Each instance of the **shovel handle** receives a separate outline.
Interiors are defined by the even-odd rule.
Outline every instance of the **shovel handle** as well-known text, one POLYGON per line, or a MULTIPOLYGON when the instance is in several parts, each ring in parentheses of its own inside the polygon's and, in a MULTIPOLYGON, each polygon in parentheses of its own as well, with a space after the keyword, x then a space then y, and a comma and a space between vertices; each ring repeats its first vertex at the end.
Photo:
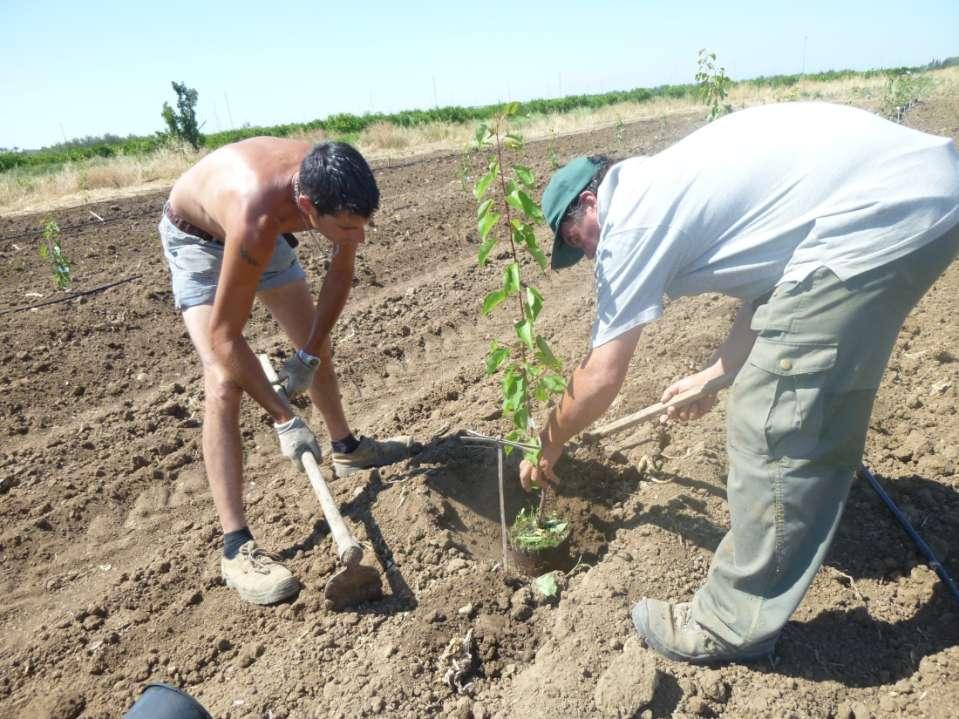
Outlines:
POLYGON ((680 408, 689 405, 706 395, 713 394, 731 384, 735 378, 736 373, 727 373, 708 381, 699 387, 693 388, 676 395, 665 402, 657 403, 601 427, 593 431, 584 433, 584 439, 591 440, 598 439, 657 417, 671 407, 680 408))
MULTIPOLYGON (((335 501, 330 492, 316 458, 311 452, 305 452, 301 457, 301 462, 319 502, 337 548, 337 556, 346 567, 353 567, 359 563, 363 555, 363 550, 343 520, 335 501)), ((266 353, 257 356, 266 376, 281 399, 288 403, 288 398, 266 353)))

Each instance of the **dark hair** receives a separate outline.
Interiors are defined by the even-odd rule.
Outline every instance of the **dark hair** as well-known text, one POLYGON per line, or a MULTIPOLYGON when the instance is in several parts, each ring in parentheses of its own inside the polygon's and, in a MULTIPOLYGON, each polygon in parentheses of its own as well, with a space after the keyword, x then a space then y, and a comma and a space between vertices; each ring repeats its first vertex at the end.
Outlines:
POLYGON ((368 219, 379 206, 379 190, 369 165, 360 153, 351 145, 340 142, 327 142, 316 145, 304 158, 299 169, 299 184, 301 193, 308 196, 321 215, 330 215, 345 211, 368 219))
MULTIPOLYGON (((617 161, 605 155, 592 155, 587 158, 595 165, 597 165, 597 169, 591 180, 583 189, 580 194, 584 191, 589 191, 595 194, 606 175, 609 169, 617 161)), ((571 203, 557 225, 560 228, 565 221, 578 219, 582 216, 584 209, 580 204, 579 197, 571 203)))

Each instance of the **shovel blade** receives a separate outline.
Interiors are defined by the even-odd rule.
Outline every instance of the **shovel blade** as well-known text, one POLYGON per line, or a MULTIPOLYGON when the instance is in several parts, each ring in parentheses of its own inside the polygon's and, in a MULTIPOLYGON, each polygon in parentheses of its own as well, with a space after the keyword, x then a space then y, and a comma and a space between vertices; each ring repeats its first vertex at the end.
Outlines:
POLYGON ((374 568, 360 564, 350 567, 345 567, 336 572, 328 581, 325 587, 324 594, 328 607, 334 611, 338 611, 350 606, 379 599, 382 595, 382 583, 380 573, 374 568))

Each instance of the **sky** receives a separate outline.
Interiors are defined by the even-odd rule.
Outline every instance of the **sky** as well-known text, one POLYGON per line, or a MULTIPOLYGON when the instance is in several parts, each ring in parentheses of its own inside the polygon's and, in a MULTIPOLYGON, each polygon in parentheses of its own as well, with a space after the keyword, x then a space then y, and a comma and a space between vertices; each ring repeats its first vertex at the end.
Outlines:
POLYGON ((338 113, 388 112, 441 105, 471 105, 692 82, 699 48, 715 52, 730 78, 745 79, 765 75, 918 65, 959 54, 959 0, 805 0, 801 2, 762 1, 640 0, 492 0, 464 3, 447 0, 393 0, 234 2, 166 0, 152 4, 127 0, 46 1, 0 0, 0 147, 36 148, 87 135, 149 134, 164 128, 160 113, 164 101, 176 103, 171 81, 181 81, 199 92, 197 112, 204 133, 244 126, 304 122, 338 113))

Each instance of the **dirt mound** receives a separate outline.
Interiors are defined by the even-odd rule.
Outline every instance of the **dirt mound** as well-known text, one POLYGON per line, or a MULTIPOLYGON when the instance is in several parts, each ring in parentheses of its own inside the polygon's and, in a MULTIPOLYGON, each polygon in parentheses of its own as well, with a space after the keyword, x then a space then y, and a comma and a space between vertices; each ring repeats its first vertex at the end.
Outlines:
MULTIPOLYGON (((596 445, 573 445, 561 464, 560 508, 572 521, 576 567, 558 577, 560 597, 547 600, 523 578, 502 574, 495 452, 465 442, 461 430, 503 433, 497 386, 483 378, 481 357, 503 326, 479 316, 479 300, 498 280, 498 269, 475 267, 474 206, 459 187, 457 159, 434 159, 379 171, 383 202, 375 232, 360 252, 353 295, 334 334, 337 365, 350 417, 359 433, 413 433, 423 449, 404 464, 336 481, 331 488, 346 518, 384 575, 384 599, 340 614, 325 610, 321 592, 335 565, 331 537, 306 480, 278 455, 274 433, 262 412, 246 402, 242 419, 250 526, 260 542, 281 554, 305 586, 295 601, 274 608, 243 604, 219 579, 220 534, 200 459, 201 385, 193 350, 173 306, 156 233, 163 194, 56 212, 80 291, 123 280, 114 287, 66 302, 5 315, 0 330, 0 627, 0 717, 116 717, 132 704, 147 682, 166 681, 193 693, 216 717, 493 716, 948 716, 959 698, 959 608, 867 484, 856 482, 834 548, 769 664, 704 669, 666 662, 643 650, 633 638, 627 610, 640 596, 686 600, 701 583, 726 525, 723 411, 663 436, 647 426, 596 445)), ((884 485, 954 574, 959 576, 959 416, 958 267, 952 267, 908 319, 886 373, 872 422, 866 456, 884 485)), ((644 335, 624 390, 606 420, 655 402, 665 384, 700 366, 727 329, 735 306, 717 295, 673 302, 644 335)), ((34 248, 45 216, 0 218, 0 311, 58 298, 34 248)), ((552 158, 603 151, 621 155, 654 152, 692 131, 702 120, 687 116, 531 145, 531 162, 543 186, 552 158)), ((569 363, 586 349, 594 290, 586 266, 550 276, 540 285, 548 301, 541 323, 553 347, 569 363)), ((259 306, 248 328, 253 347, 279 358, 291 349, 259 306)), ((946 101, 914 110, 909 122, 931 131, 959 128, 959 104, 946 101)), ((305 236, 300 256, 316 287, 328 260, 323 244, 305 236)), ((507 462, 507 512, 512 517, 524 503, 513 456, 507 462)))

